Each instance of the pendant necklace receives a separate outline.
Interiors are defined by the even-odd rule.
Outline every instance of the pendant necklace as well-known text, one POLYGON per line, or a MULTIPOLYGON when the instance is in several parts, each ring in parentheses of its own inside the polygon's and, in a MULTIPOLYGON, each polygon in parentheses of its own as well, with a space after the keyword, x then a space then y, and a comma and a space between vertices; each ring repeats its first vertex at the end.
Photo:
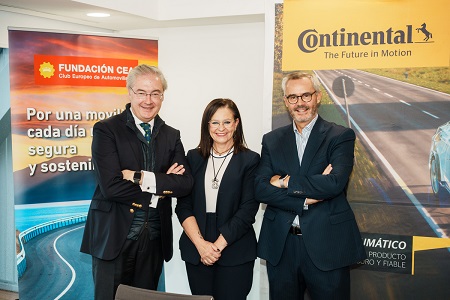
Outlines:
POLYGON ((224 157, 216 174, 214 160, 214 155, 212 150, 211 152, 211 156, 213 168, 213 174, 214 176, 212 180, 212 188, 214 189, 218 189, 219 187, 219 181, 217 177, 226 159, 232 151, 233 147, 232 148, 228 150, 228 152, 224 157))

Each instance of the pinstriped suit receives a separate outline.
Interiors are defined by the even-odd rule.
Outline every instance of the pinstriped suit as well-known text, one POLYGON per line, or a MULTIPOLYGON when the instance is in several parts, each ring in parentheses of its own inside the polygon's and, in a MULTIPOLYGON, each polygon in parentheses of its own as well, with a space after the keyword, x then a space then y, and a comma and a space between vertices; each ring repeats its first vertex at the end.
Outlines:
MULTIPOLYGON (((156 195, 168 196, 158 202, 156 210, 160 220, 160 238, 153 243, 155 249, 160 244, 161 251, 153 251, 151 255, 141 255, 152 260, 141 263, 136 263, 136 270, 153 268, 151 272, 146 272, 140 276, 136 276, 132 284, 140 288, 151 288, 151 283, 156 287, 161 270, 163 260, 168 261, 172 258, 173 252, 172 214, 171 197, 180 197, 189 193, 193 185, 193 178, 190 173, 181 141, 179 131, 169 126, 157 115, 155 119, 152 135, 152 154, 148 162, 143 145, 147 145, 147 141, 137 128, 128 103, 124 112, 95 124, 92 146, 92 154, 97 180, 97 186, 89 210, 80 251, 89 254, 93 257, 93 272, 95 284, 95 299, 113 299, 118 283, 131 283, 123 282, 124 273, 130 269, 122 266, 123 253, 132 240, 127 238, 138 210, 148 213, 152 194, 142 191, 140 186, 124 179, 120 170, 141 170, 145 169, 154 172, 156 179, 156 195), (166 174, 166 170, 175 162, 182 164, 187 168, 184 175, 166 174)), ((143 233, 139 240, 149 240, 143 233)), ((159 230, 158 226, 151 223, 155 231, 159 230)))
MULTIPOLYGON (((296 215, 300 216, 300 226, 302 231, 301 244, 306 254, 305 260, 310 261, 318 269, 317 273, 343 268, 364 259, 366 254, 364 249, 354 215, 346 198, 346 187, 353 167, 355 134, 353 130, 325 121, 319 116, 313 128, 304 152, 301 167, 299 163, 294 131, 291 124, 264 135, 262 145, 261 160, 257 171, 255 183, 255 195, 258 202, 267 203, 258 244, 258 256, 266 260, 271 265, 275 267, 280 263, 287 240, 290 236, 289 230, 296 215), (290 174, 288 189, 280 189, 270 184, 270 178, 276 174, 290 174), (305 198, 324 199, 324 201, 309 206, 309 210, 303 210, 303 205, 305 198), (321 175, 328 164, 332 164, 333 169, 330 175, 321 175)), ((282 270, 278 270, 277 276, 283 275, 282 270)), ((279 295, 280 299, 288 299, 289 296, 283 297, 279 295)), ((314 276, 317 274, 307 274, 304 276, 314 276)))

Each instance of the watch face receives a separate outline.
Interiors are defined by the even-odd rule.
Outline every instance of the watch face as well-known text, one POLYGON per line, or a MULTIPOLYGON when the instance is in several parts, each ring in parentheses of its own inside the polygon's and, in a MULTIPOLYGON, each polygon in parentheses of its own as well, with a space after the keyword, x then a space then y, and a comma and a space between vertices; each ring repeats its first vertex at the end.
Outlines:
POLYGON ((134 176, 133 178, 138 180, 142 179, 141 178, 142 173, 140 172, 136 172, 135 171, 134 176))
POLYGON ((133 181, 135 184, 139 184, 140 180, 141 180, 142 172, 135 172, 133 177, 133 181))

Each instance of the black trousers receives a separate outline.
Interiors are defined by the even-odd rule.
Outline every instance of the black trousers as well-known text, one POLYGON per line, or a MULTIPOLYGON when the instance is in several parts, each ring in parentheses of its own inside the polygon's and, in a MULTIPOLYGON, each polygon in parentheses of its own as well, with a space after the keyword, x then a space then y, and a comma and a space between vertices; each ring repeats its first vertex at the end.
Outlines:
MULTIPOLYGON (((206 266, 201 263, 195 265, 186 262, 186 267, 190 288, 193 295, 209 295, 213 296, 215 300, 245 300, 252 287, 254 260, 237 266, 222 266, 217 262, 211 266, 206 266)), ((220 234, 217 228, 215 213, 207 213, 205 240, 214 242, 220 234)))
POLYGON ((141 288, 156 290, 162 270, 163 259, 161 239, 150 240, 148 236, 148 231, 145 229, 137 240, 126 240, 126 241, 118 257, 113 260, 103 260, 92 256, 92 270, 94 281, 94 296, 96 300, 113 300, 119 284, 124 284, 141 288))
MULTIPOLYGON (((317 268, 311 260, 306 250, 302 236, 289 233, 286 242, 281 259, 278 265, 274 266, 267 262, 267 270, 269 282, 269 291, 271 300, 304 300, 305 289, 312 300, 346 300, 350 299, 350 268, 346 267, 329 271, 323 271, 317 268)), ((333 253, 328 254, 333 256, 333 253)))
POLYGON ((211 266, 206 266, 201 263, 197 265, 186 263, 186 267, 190 288, 193 295, 209 295, 213 296, 215 300, 245 300, 251 289, 253 277, 254 261, 253 261, 237 266, 220 266, 217 263, 211 266))

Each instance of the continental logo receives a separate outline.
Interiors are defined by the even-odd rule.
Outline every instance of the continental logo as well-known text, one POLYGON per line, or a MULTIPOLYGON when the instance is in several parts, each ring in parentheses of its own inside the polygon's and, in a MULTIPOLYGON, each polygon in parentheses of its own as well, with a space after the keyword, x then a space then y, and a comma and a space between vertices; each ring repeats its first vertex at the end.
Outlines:
POLYGON ((305 53, 312 53, 321 48, 327 49, 325 48, 348 46, 359 46, 382 45, 397 45, 417 43, 413 39, 415 34, 421 43, 430 43, 432 39, 432 33, 427 30, 425 23, 415 28, 413 25, 407 25, 402 29, 397 29, 389 28, 383 31, 361 32, 347 32, 345 28, 342 28, 331 33, 320 33, 314 29, 307 29, 301 32, 298 38, 298 48, 305 53))

